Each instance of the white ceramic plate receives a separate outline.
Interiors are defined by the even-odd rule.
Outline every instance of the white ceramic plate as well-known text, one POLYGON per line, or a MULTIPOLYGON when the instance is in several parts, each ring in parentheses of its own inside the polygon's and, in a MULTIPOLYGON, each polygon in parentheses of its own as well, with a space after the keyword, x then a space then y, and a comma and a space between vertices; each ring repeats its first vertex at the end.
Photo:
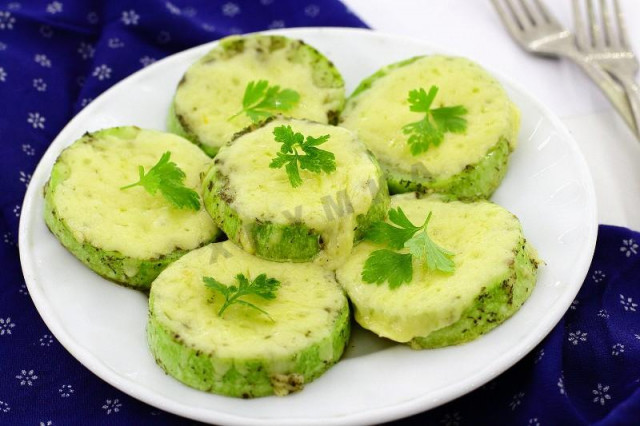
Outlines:
MULTIPOLYGON (((427 410, 467 393, 495 377, 527 354, 556 324, 574 299, 588 270, 595 244, 597 228, 594 191, 587 166, 575 142, 558 119, 524 90, 496 73, 523 114, 518 148, 512 158, 508 175, 492 199, 520 217, 526 235, 546 262, 532 296, 516 315, 487 335, 462 346, 433 350, 416 351, 375 338, 371 333, 356 329, 344 359, 299 393, 282 398, 273 397, 245 400, 212 395, 189 388, 168 376, 155 364, 144 339, 148 300, 143 294, 112 284, 87 269, 60 245, 44 225, 42 188, 59 153, 85 132, 112 126, 133 124, 162 130, 173 90, 186 68, 214 45, 208 44, 171 56, 133 75, 111 88, 77 115, 54 140, 35 171, 23 205, 19 242, 22 265, 28 289, 43 320, 65 348, 91 371, 120 390, 151 405, 192 419, 225 424, 276 424, 280 425, 380 423, 427 410)), ((386 64, 416 55, 443 52, 422 41, 353 29, 291 29, 277 32, 307 41, 328 56, 344 75, 349 93, 360 80, 386 64)))

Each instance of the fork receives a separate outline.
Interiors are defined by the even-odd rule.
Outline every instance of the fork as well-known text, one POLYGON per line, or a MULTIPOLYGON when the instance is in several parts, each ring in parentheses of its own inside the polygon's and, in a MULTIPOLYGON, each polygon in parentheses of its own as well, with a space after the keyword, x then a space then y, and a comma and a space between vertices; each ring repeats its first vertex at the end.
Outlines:
POLYGON ((640 137, 624 90, 609 74, 578 51, 573 34, 562 26, 551 14, 540 0, 491 0, 508 32, 515 41, 526 51, 534 54, 549 57, 564 57, 574 62, 594 81, 628 125, 636 137, 640 137))
POLYGON ((639 69, 638 61, 629 44, 623 16, 618 0, 613 0, 615 19, 617 30, 613 28, 610 10, 605 0, 600 0, 601 26, 595 15, 593 0, 586 0, 586 5, 589 22, 589 35, 580 10, 579 0, 573 0, 573 13, 575 25, 576 41, 578 48, 587 58, 591 62, 599 66, 613 76, 625 89, 636 125, 636 129, 640 130, 640 87, 635 81, 635 76, 639 69))

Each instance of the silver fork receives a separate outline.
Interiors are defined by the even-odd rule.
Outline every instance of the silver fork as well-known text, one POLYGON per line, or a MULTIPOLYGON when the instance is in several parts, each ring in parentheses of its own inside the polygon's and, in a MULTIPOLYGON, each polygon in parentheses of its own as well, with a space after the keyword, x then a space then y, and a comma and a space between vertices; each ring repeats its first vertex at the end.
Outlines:
POLYGON ((547 57, 565 57, 577 64, 598 86, 637 137, 640 137, 623 88, 606 72, 579 52, 576 46, 573 34, 562 26, 551 14, 540 0, 491 0, 508 32, 519 45, 528 52, 547 57))
POLYGON ((598 65, 614 77, 625 89, 634 119, 636 124, 636 128, 640 128, 640 87, 635 81, 635 76, 639 69, 638 61, 632 50, 627 37, 624 19, 618 0, 613 0, 616 30, 612 22, 611 13, 606 0, 600 0, 599 8, 601 16, 599 21, 596 16, 593 0, 586 0, 586 6, 589 23, 589 31, 586 26, 580 9, 579 0, 573 0, 573 13, 575 25, 577 48, 586 56, 589 61, 598 65))

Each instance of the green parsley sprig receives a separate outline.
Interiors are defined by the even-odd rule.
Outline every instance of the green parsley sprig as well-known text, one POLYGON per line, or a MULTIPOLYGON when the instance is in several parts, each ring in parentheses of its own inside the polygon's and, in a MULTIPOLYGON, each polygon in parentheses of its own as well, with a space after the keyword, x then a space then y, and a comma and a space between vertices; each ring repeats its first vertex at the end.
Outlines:
POLYGON ((332 173, 336 168, 335 155, 331 152, 316 147, 326 142, 331 135, 323 135, 319 137, 305 136, 301 133, 293 131, 290 125, 275 127, 273 133, 276 141, 282 143, 280 150, 268 166, 271 168, 281 168, 284 166, 292 187, 299 187, 303 182, 299 172, 299 168, 316 173, 332 173), (298 149, 305 153, 300 155, 298 149))
POLYGON ((384 222, 375 222, 368 231, 364 238, 374 242, 385 245, 389 248, 373 251, 366 260, 361 276, 364 282, 381 284, 386 281, 392 289, 396 288, 405 283, 411 282, 413 275, 413 258, 430 270, 437 270, 449 273, 455 271, 455 265, 452 259, 453 253, 437 245, 429 236, 427 230, 432 215, 430 211, 422 226, 415 226, 406 216, 402 209, 398 208, 389 210, 389 220, 397 226, 384 222), (402 248, 407 248, 410 253, 398 253, 402 248))
POLYGON ((222 294, 225 301, 218 313, 221 318, 223 314, 228 307, 234 304, 240 304, 258 310, 273 321, 273 319, 266 311, 255 305, 240 298, 249 295, 255 295, 267 300, 274 300, 281 282, 274 278, 268 278, 265 273, 258 275, 252 282, 243 274, 238 274, 235 278, 239 286, 234 285, 228 286, 223 284, 211 277, 203 277, 205 286, 222 294))
POLYGON ((198 193, 192 189, 186 187, 183 182, 186 176, 184 172, 173 162, 170 161, 171 152, 168 151, 163 154, 158 162, 145 174, 144 167, 139 165, 139 181, 119 188, 123 190, 138 186, 142 186, 150 194, 155 195, 158 191, 170 202, 177 207, 183 209, 188 209, 199 210, 201 205, 198 193))
POLYGON ((411 111, 416 112, 424 113, 424 117, 420 120, 403 126, 403 133, 409 135, 408 142, 411 152, 414 156, 426 151, 432 146, 438 146, 444 140, 444 133, 448 132, 455 133, 462 133, 466 131, 467 125, 467 120, 462 116, 467 113, 467 109, 463 105, 459 105, 448 107, 430 108, 439 90, 437 86, 432 85, 428 93, 422 88, 411 90, 408 96, 411 111))
POLYGON ((258 81, 250 81, 245 89, 242 104, 242 109, 228 119, 229 121, 244 113, 255 123, 262 121, 274 115, 274 112, 279 112, 288 111, 292 108, 299 102, 300 96, 297 91, 290 89, 285 89, 281 90, 279 85, 269 86, 268 80, 260 80, 258 81))

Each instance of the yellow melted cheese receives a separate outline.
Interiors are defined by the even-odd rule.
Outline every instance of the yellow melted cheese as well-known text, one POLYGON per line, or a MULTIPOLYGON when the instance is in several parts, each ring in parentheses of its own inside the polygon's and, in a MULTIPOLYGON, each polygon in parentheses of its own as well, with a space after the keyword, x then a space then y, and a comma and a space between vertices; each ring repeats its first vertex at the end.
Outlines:
POLYGON ((337 279, 346 291, 355 307, 355 317, 360 324, 381 336, 400 342, 406 342, 416 337, 423 336, 454 323, 459 320, 463 311, 472 304, 475 298, 492 284, 499 282, 506 277, 515 256, 514 252, 522 236, 519 220, 501 206, 485 201, 468 204, 457 202, 446 203, 432 199, 416 200, 414 194, 404 194, 391 197, 391 208, 401 207, 413 224, 422 224, 429 212, 433 212, 428 228, 429 237, 438 245, 454 253, 455 272, 451 274, 426 269, 414 260, 412 281, 392 290, 386 282, 380 285, 362 282, 361 274, 366 260, 371 252, 383 247, 372 243, 364 242, 355 247, 351 256, 336 272, 337 279))
MULTIPOLYGON (((353 243, 357 216, 367 213, 380 185, 385 184, 378 168, 371 159, 363 144, 356 139, 353 133, 343 128, 298 120, 277 119, 259 129, 239 138, 230 145, 220 150, 216 158, 220 161, 219 169, 229 180, 228 186, 235 197, 230 206, 242 217, 281 224, 300 222, 321 233, 326 247, 316 261, 330 266, 336 261, 341 261, 350 253, 353 243), (335 154, 336 170, 329 174, 312 172, 300 169, 303 184, 295 188, 291 186, 285 168, 270 168, 269 165, 282 145, 274 140, 273 129, 282 125, 290 125, 294 131, 309 136, 317 137, 328 134, 330 139, 318 147, 335 154)), ((250 238, 240 236, 245 247, 250 246, 250 238)))
POLYGON ((297 118, 304 118, 327 124, 327 111, 339 109, 344 88, 321 88, 314 83, 311 65, 307 63, 293 63, 288 59, 289 49, 283 48, 267 53, 256 53, 257 39, 247 37, 244 51, 230 58, 209 61, 207 57, 190 67, 185 75, 185 80, 177 89, 174 103, 176 111, 198 137, 201 143, 218 148, 230 140, 235 134, 253 123, 244 113, 232 119, 230 117, 242 110, 242 99, 248 83, 252 81, 267 80, 270 86, 279 85, 281 89, 291 89, 300 93, 300 100, 292 109, 282 113, 287 116, 297 118))
POLYGON ((76 239, 81 242, 87 242, 100 249, 117 251, 126 256, 139 259, 149 259, 168 254, 178 249, 193 249, 212 239, 218 230, 203 207, 198 211, 176 208, 159 193, 151 196, 141 185, 121 191, 120 187, 139 181, 138 166, 142 165, 146 172, 157 163, 164 152, 171 151, 171 160, 186 173, 185 185, 201 194, 200 173, 208 167, 210 160, 201 150, 188 141, 177 136, 156 131, 131 128, 118 128, 99 132, 97 137, 87 142, 87 135, 64 151, 56 164, 68 176, 55 188, 54 205, 59 217, 64 220, 76 239))
MULTIPOLYGON (((347 308, 347 299, 331 272, 310 263, 279 263, 260 259, 250 255, 227 240, 222 243, 212 244, 187 254, 167 268, 154 282, 151 292, 152 310, 157 319, 166 327, 177 335, 187 345, 209 353, 215 353, 216 358, 253 359, 271 359, 294 354, 328 337, 333 331, 340 312, 347 308), (262 273, 281 282, 274 300, 266 300, 254 295, 242 298, 265 310, 273 320, 257 310, 238 304, 230 305, 220 318, 217 314, 225 301, 222 295, 204 285, 203 276, 209 276, 226 285, 237 285, 235 276, 241 273, 253 280, 262 273)), ((320 359, 331 359, 334 355, 328 347, 326 354, 320 354, 320 359)))
POLYGON ((440 56, 427 56, 391 71, 385 76, 376 80, 371 87, 347 102, 341 125, 356 132, 361 140, 373 151, 383 167, 400 172, 447 178, 460 172, 468 165, 477 163, 503 136, 515 148, 519 125, 519 112, 516 106, 510 101, 500 83, 478 65, 466 59, 440 56), (463 105, 469 112, 463 117, 467 120, 467 130, 464 134, 445 133, 443 142, 438 147, 432 146, 426 151, 416 156, 411 154, 408 137, 402 130, 403 126, 422 119, 425 114, 411 111, 407 100, 409 91, 423 87, 427 93, 432 84, 440 88, 431 107, 463 105))

